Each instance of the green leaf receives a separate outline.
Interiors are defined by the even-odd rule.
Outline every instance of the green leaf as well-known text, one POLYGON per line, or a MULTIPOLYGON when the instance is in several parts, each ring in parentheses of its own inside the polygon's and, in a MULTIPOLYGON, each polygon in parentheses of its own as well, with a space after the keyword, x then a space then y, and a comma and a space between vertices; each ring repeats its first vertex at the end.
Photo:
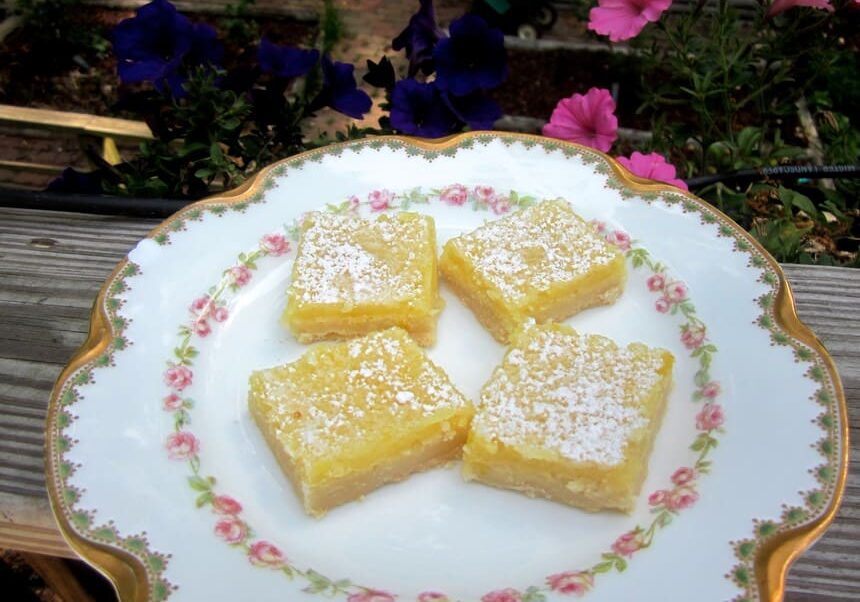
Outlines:
POLYGON ((307 570, 306 577, 311 584, 303 590, 309 593, 319 593, 331 588, 331 580, 311 569, 307 570))
POLYGON ((623 572, 626 570, 627 566, 627 562, 624 558, 619 557, 615 559, 615 567, 619 572, 623 572))
POLYGON ((196 475, 192 475, 194 476, 188 477, 188 482, 192 489, 203 492, 207 492, 211 490, 211 486, 208 480, 196 475))
POLYGON ((208 168, 200 168, 194 172, 194 176, 200 179, 204 180, 209 178, 214 175, 213 169, 208 168))
POLYGON ((613 568, 614 564, 612 561, 606 561, 599 563, 592 568, 592 572, 597 573, 604 573, 608 572, 613 568))
POLYGON ((522 602, 545 602, 547 598, 536 586, 531 586, 523 593, 522 602))
POLYGON ((202 493, 196 498, 195 503, 196 507, 200 508, 211 503, 214 499, 214 495, 211 491, 207 491, 202 493))

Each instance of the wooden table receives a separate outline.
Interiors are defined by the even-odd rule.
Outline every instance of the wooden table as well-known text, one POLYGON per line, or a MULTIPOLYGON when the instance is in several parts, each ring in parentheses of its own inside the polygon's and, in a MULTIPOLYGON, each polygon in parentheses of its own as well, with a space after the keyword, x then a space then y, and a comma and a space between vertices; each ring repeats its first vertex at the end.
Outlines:
MULTIPOLYGON (((85 337, 91 304, 104 278, 132 246, 158 222, 148 220, 20 210, 0 209, 0 547, 59 556, 75 557, 60 536, 49 510, 43 472, 44 419, 50 390, 62 366, 85 337)), ((840 370, 847 394, 851 424, 852 462, 844 503, 836 520, 824 537, 798 560, 789 573, 787 600, 795 602, 860 599, 860 270, 789 265, 784 267, 797 299, 800 317, 814 330, 828 348, 840 370)))

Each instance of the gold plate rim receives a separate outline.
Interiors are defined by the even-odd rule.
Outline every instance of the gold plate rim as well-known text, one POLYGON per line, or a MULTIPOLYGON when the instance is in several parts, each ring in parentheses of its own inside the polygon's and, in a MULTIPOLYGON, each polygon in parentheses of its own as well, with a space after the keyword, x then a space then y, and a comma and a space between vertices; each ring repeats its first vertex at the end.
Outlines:
MULTIPOLYGON (((724 213, 691 193, 633 175, 609 155, 575 143, 552 139, 555 144, 593 153, 606 160, 620 181, 634 192, 671 192, 679 194, 717 216, 761 254, 778 277, 778 288, 774 308, 777 321, 789 335, 812 348, 824 362, 834 387, 839 416, 840 448, 839 471, 830 503, 820 517, 809 523, 777 534, 763 545, 754 560, 755 576, 761 601, 776 602, 782 600, 785 590, 785 577, 792 562, 818 539, 834 520, 843 498, 848 471, 849 448, 847 402, 836 366, 823 344, 798 317, 791 288, 779 264, 760 243, 724 213)), ((58 429, 59 394, 70 376, 105 350, 113 334, 103 308, 108 286, 128 263, 127 255, 115 268, 100 289, 92 307, 88 337, 62 370, 51 392, 46 421, 45 466, 48 496, 53 514, 63 539, 85 561, 110 580, 122 601, 144 602, 150 598, 152 584, 148 582, 145 566, 136 558, 118 547, 92 541, 78 534, 67 520, 57 488, 57 452, 54 434, 58 429)), ((192 203, 166 219, 148 233, 144 239, 151 239, 168 230, 170 224, 193 210, 212 204, 233 204, 247 200, 261 189, 263 183, 278 166, 345 148, 367 144, 367 139, 339 143, 301 153, 278 161, 264 168, 235 189, 192 203)), ((479 130, 434 140, 400 136, 378 136, 371 140, 382 142, 396 142, 428 151, 443 151, 475 137, 491 137, 540 143, 551 140, 537 135, 479 130)))

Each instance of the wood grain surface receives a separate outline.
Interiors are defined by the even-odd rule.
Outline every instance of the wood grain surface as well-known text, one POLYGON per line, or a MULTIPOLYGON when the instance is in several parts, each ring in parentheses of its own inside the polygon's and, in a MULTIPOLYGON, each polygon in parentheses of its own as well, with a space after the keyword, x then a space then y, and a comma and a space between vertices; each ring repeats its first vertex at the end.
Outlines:
MULTIPOLYGON (((148 220, 6 209, 0 209, 0 547, 52 554, 72 556, 55 527, 47 503, 43 466, 44 423, 49 392, 59 371, 85 337, 90 308, 101 283, 124 254, 158 222, 148 220)), ((789 265, 783 267, 795 294, 800 317, 822 340, 839 367, 848 400, 852 443, 850 472, 844 502, 836 520, 821 540, 795 563, 789 574, 787 602, 831 602, 860 598, 860 270, 789 265)))

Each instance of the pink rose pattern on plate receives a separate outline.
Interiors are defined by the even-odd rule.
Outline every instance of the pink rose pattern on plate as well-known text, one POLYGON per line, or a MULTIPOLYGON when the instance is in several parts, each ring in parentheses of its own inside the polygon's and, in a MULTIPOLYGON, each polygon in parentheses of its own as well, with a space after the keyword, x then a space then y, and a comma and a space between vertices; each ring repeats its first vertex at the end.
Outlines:
MULTIPOLYGON (((407 211, 414 205, 427 204, 436 202, 452 206, 469 206, 476 210, 489 210, 498 215, 503 215, 515 210, 524 208, 537 201, 534 196, 522 195, 512 190, 505 193, 491 186, 479 185, 470 187, 460 183, 456 183, 439 189, 434 189, 429 193, 417 188, 398 193, 385 189, 371 190, 363 202, 359 196, 352 195, 342 202, 327 205, 327 210, 337 213, 347 213, 358 214, 364 206, 373 214, 392 210, 407 211)), ((293 231, 298 231, 294 226, 293 231)))

